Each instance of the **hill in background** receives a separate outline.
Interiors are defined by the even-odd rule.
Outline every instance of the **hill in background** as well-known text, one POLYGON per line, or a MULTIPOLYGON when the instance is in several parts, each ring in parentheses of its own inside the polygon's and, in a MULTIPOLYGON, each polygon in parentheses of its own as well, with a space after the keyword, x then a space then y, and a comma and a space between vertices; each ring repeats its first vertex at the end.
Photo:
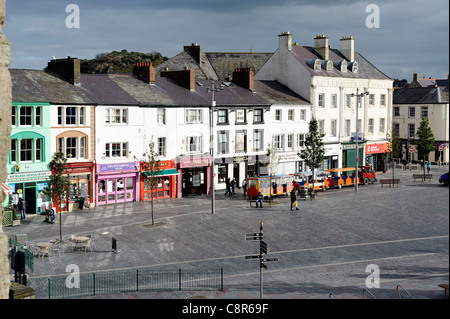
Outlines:
POLYGON ((96 74, 107 73, 132 73, 134 65, 137 63, 146 62, 152 62, 154 67, 169 59, 158 52, 143 53, 137 52, 128 52, 126 49, 119 52, 115 51, 108 53, 100 53, 96 55, 95 59, 80 60, 81 72, 84 73, 96 74))

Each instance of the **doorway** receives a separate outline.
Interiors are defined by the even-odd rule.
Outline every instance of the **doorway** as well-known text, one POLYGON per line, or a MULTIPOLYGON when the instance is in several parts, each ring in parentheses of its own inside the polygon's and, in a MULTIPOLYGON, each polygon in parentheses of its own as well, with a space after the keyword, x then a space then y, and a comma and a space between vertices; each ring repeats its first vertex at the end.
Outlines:
POLYGON ((36 187, 27 187, 25 188, 24 199, 25 199, 27 204, 26 213, 29 214, 35 214, 36 212, 36 187))

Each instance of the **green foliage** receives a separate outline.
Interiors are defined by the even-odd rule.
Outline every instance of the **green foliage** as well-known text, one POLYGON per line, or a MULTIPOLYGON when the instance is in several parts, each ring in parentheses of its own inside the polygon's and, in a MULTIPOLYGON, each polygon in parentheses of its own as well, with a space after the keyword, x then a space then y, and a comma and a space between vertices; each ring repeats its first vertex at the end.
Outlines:
POLYGON ((424 116, 422 120, 418 129, 417 134, 418 139, 417 144, 418 154, 419 158, 426 158, 429 154, 431 152, 436 150, 436 147, 434 146, 435 140, 433 133, 430 127, 429 126, 429 121, 428 117, 424 116))
POLYGON ((94 73, 98 74, 103 73, 131 73, 135 64, 143 62, 152 62, 154 68, 169 58, 162 56, 160 52, 153 51, 149 53, 129 52, 126 50, 121 51, 117 51, 98 53, 95 58, 90 60, 81 60, 80 63, 82 73, 94 73))
POLYGON ((304 160, 305 164, 313 170, 320 168, 321 165, 324 159, 324 154, 325 154, 323 138, 325 135, 319 133, 317 120, 314 118, 312 118, 309 124, 309 132, 305 138, 305 144, 304 148, 300 151, 300 159, 304 160))

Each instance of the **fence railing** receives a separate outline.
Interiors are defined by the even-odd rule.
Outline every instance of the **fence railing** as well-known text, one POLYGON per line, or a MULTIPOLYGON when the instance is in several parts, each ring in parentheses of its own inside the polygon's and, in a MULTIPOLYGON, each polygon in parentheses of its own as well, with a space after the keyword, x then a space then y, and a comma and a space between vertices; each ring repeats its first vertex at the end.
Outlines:
POLYGON ((30 278, 29 282, 36 292, 36 298, 63 299, 74 298, 104 294, 110 294, 135 291, 156 291, 195 290, 223 290, 223 269, 172 269, 159 270, 147 268, 136 269, 113 271, 106 272, 71 274, 46 278, 30 278), (47 284, 43 283, 46 279, 47 284))
POLYGON ((18 242, 10 238, 9 239, 8 243, 9 245, 9 250, 15 249, 24 251, 25 255, 25 264, 29 269, 32 273, 34 270, 34 257, 33 252, 26 248, 25 244, 21 243, 18 242))

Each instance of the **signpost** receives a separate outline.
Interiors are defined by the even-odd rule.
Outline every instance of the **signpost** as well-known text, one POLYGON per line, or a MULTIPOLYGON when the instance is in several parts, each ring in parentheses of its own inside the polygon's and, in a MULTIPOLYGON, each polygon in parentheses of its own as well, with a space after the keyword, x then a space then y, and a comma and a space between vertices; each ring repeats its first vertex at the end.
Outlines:
POLYGON ((265 262, 279 261, 279 259, 277 258, 263 258, 263 255, 267 254, 269 250, 267 243, 263 241, 263 222, 260 222, 260 232, 258 233, 246 233, 245 236, 245 240, 259 240, 260 242, 260 250, 258 255, 251 255, 245 256, 245 259, 259 259, 260 261, 260 299, 263 299, 263 268, 267 269, 265 262))

